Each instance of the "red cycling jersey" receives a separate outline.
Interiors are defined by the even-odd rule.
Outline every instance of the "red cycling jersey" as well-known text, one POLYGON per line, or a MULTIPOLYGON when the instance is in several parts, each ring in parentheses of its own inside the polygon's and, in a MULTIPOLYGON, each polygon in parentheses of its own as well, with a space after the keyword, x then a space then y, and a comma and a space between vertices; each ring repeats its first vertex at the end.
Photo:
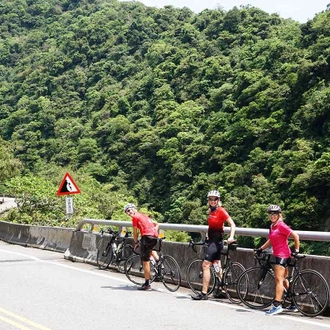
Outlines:
POLYGON ((226 220, 230 218, 229 214, 227 212, 224 208, 219 206, 217 209, 210 213, 207 220, 208 222, 208 236, 209 240, 222 240, 223 236, 224 228, 224 224, 226 220))
POLYGON ((158 237, 158 233, 156 229, 155 225, 150 218, 146 215, 142 213, 138 212, 136 212, 132 217, 132 223, 133 227, 137 227, 139 229, 141 237, 142 236, 151 236, 158 237))

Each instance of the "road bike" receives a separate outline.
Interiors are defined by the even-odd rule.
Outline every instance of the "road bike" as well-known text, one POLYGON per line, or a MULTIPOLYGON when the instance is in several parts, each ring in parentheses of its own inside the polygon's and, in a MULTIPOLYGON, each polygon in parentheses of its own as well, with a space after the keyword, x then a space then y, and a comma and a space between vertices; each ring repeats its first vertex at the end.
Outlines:
POLYGON ((124 267, 126 261, 129 256, 132 255, 134 249, 132 245, 127 243, 127 238, 129 237, 129 233, 127 231, 124 237, 121 237, 121 233, 110 229, 106 231, 101 230, 101 235, 99 247, 97 253, 97 264, 99 268, 103 270, 109 268, 110 264, 114 266, 119 272, 124 273, 125 270, 124 267))
MULTIPOLYGON (((181 274, 180 267, 178 263, 171 255, 163 254, 161 250, 162 246, 162 241, 166 238, 158 238, 158 241, 153 251, 157 251, 159 256, 159 260, 157 263, 151 256, 150 265, 150 284, 154 281, 162 282, 163 284, 169 291, 174 292, 180 288, 181 282, 181 274)), ((139 285, 143 285, 145 281, 144 276, 143 265, 141 259, 141 255, 137 251, 126 260, 125 267, 125 274, 129 280, 135 284, 139 285)))
MULTIPOLYGON (((302 314, 312 317, 319 315, 327 308, 329 300, 329 286, 323 275, 316 271, 311 269, 300 270, 299 265, 299 261, 306 257, 305 255, 293 255, 289 264, 289 287, 284 294, 282 303, 284 307, 293 303, 302 314)), ((260 265, 249 268, 239 277, 237 285, 237 291, 242 302, 247 306, 253 309, 263 309, 269 307, 275 299, 275 273, 272 267, 275 263, 271 254, 264 252, 259 255, 254 256, 260 265)))
MULTIPOLYGON (((214 292, 214 297, 220 297, 224 295, 226 297, 233 303, 241 303, 236 290, 236 287, 239 276, 245 271, 245 267, 241 263, 231 260, 230 251, 235 251, 238 245, 236 242, 228 244, 228 242, 224 240, 224 247, 221 252, 221 256, 222 272, 219 273, 215 268, 219 265, 214 262, 210 270, 210 280, 207 293, 209 295, 214 292)), ((202 267, 203 259, 199 258, 195 258, 188 266, 187 271, 187 282, 192 291, 197 294, 202 291, 203 281, 203 269, 202 267)), ((196 243, 191 240, 189 244, 197 254, 196 245, 207 246, 208 243, 204 241, 196 243)))

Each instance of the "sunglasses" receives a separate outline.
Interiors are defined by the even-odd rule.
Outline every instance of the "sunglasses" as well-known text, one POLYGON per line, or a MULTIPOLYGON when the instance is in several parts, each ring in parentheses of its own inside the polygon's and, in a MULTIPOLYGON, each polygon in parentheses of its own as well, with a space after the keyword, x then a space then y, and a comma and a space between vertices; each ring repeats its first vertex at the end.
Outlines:
POLYGON ((220 198, 216 197, 209 197, 208 200, 211 201, 216 201, 220 198))
POLYGON ((272 212, 274 213, 269 213, 269 216, 278 215, 278 213, 276 213, 272 212))
POLYGON ((134 211, 132 210, 134 209, 129 208, 131 209, 127 209, 126 212, 128 214, 134 211))

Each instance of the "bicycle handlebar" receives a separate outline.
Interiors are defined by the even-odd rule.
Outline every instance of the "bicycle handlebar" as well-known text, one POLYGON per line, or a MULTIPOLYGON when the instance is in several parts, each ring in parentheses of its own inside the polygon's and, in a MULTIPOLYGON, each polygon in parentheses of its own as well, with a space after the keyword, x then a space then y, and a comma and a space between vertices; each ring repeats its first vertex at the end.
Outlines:
MULTIPOLYGON (((275 262, 271 262, 270 259, 272 255, 272 253, 266 251, 262 251, 260 254, 256 253, 256 250, 254 250, 254 257, 258 262, 261 266, 270 266, 271 264, 275 264, 275 262)), ((289 266, 295 266, 298 261, 306 257, 306 255, 298 254, 291 254, 291 258, 295 259, 294 260, 294 263, 288 263, 289 266)))
MULTIPOLYGON (((188 247, 192 247, 193 250, 196 254, 197 252, 195 246, 207 245, 208 243, 208 241, 206 240, 198 242, 197 243, 193 241, 193 239, 192 238, 189 242, 189 243, 188 247)), ((233 242, 229 243, 228 244, 228 240, 223 240, 224 246, 228 246, 228 251, 231 250, 236 250, 236 249, 238 245, 235 239, 233 242)))
MULTIPOLYGON (((115 238, 119 237, 119 236, 121 232, 112 230, 111 228, 110 228, 106 230, 103 229, 102 228, 100 232, 102 236, 105 233, 112 235, 116 236, 115 237, 115 238)), ((128 232, 126 232, 124 237, 126 238, 130 236, 130 233, 128 232)))

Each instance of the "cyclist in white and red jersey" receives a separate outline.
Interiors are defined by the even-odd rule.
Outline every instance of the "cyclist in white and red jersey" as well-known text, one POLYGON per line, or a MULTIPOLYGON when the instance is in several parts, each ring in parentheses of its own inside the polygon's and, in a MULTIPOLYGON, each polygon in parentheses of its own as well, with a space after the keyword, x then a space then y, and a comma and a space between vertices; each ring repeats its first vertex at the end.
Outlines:
MULTIPOLYGON (((275 299, 270 309, 266 313, 266 315, 275 315, 282 312, 283 310, 281 303, 284 291, 284 289, 290 287, 287 279, 288 275, 288 266, 292 252, 291 251, 288 242, 289 237, 293 238, 295 247, 295 254, 299 253, 299 244, 300 246, 299 236, 283 221, 281 208, 277 205, 270 205, 267 210, 271 221, 271 225, 267 241, 255 252, 259 254, 265 249, 272 246, 275 263, 274 269, 275 273, 275 299)), ((288 310, 297 311, 296 307, 292 304, 288 308, 288 310)))
MULTIPOLYGON (((151 219, 147 215, 137 211, 136 205, 129 203, 124 206, 124 212, 132 217, 133 235, 135 249, 138 245, 138 230, 140 233, 141 238, 140 241, 140 247, 141 259, 143 263, 143 268, 144 272, 145 282, 142 286, 137 289, 142 290, 151 290, 150 279, 150 257, 152 253, 152 249, 157 243, 159 224, 151 219)), ((155 252, 156 261, 158 260, 158 256, 155 252)))
POLYGON ((220 194, 217 190, 213 190, 208 193, 207 198, 208 196, 209 215, 207 220, 208 222, 208 247, 202 264, 203 270, 203 287, 201 293, 190 296, 195 300, 208 300, 207 290, 210 280, 210 269, 214 261, 218 262, 220 267, 219 259, 220 261, 220 253, 223 247, 223 241, 224 227, 225 221, 231 227, 230 231, 230 235, 228 239, 228 245, 234 241, 235 229, 236 227, 234 222, 231 218, 227 212, 221 205, 220 194))

